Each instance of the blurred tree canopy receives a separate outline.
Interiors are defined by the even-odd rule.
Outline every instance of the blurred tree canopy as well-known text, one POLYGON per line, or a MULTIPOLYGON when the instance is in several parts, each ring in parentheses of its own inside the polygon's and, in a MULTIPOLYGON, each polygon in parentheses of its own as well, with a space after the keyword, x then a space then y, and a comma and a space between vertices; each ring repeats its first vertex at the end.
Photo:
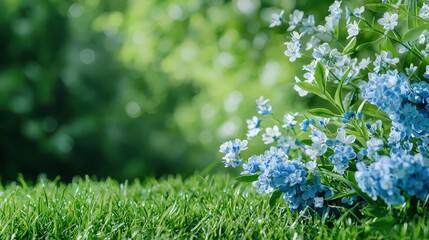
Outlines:
MULTIPOLYGON (((34 178, 40 173, 46 173, 49 177, 62 176, 66 181, 75 175, 87 174, 122 179, 169 173, 190 173, 219 160, 218 147, 221 142, 235 136, 244 136, 245 116, 251 117, 255 110, 254 100, 262 95, 270 98, 276 112, 296 111, 304 104, 292 89, 295 70, 287 61, 282 48, 284 29, 268 29, 269 21, 272 13, 285 9, 286 16, 296 7, 308 6, 308 1, 280 1, 236 0, 232 1, 174 0, 159 1, 153 0, 104 1, 100 0, 71 1, 56 0, 1 0, 0 5, 0 43, 3 49, 0 60, 0 177, 13 180, 20 171, 28 178, 34 178)), ((330 1, 322 6, 309 6, 313 14, 328 8, 330 1)))

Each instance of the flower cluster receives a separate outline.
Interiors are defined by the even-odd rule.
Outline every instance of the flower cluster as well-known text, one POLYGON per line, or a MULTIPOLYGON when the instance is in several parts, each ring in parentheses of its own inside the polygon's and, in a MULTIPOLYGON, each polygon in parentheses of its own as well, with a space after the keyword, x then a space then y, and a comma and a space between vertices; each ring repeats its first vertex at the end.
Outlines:
POLYGON ((242 151, 243 151, 247 149, 247 145, 248 141, 246 140, 240 141, 242 140, 236 139, 234 141, 230 141, 226 142, 220 146, 220 152, 224 153, 225 155, 223 158, 225 166, 226 167, 236 167, 240 165, 242 161, 240 157, 241 150, 242 151))
POLYGON ((251 156, 246 164, 242 164, 245 171, 241 174, 254 174, 259 173, 258 180, 253 183, 256 188, 258 193, 271 193, 277 189, 284 194, 284 198, 291 210, 302 210, 309 206, 316 208, 320 208, 324 207, 324 199, 332 196, 333 194, 332 190, 328 187, 321 184, 320 176, 313 176, 311 182, 307 180, 309 176, 307 169, 300 159, 290 160, 287 154, 281 149, 272 146, 269 151, 268 149, 263 155, 255 156, 257 155, 251 156))
POLYGON ((429 23, 429 4, 410 1, 392 3, 387 0, 377 4, 356 5, 353 1, 336 1, 329 7, 327 15, 319 25, 313 15, 306 16, 303 11, 295 10, 286 17, 284 11, 273 15, 270 27, 281 27, 288 24, 284 54, 293 62, 306 56, 310 59, 302 68, 301 76, 295 76, 294 88, 300 96, 315 94, 327 102, 326 108, 309 109, 307 113, 285 113, 282 122, 274 117, 268 100, 261 96, 256 102, 258 115, 247 120, 247 139, 227 142, 221 146, 221 152, 225 153, 224 159, 225 166, 236 167, 242 164, 244 170, 240 175, 251 176, 258 193, 268 193, 281 192, 290 209, 300 211, 307 208, 322 210, 334 205, 350 207, 363 200, 367 204, 386 204, 383 206, 395 206, 414 199, 425 201, 429 198, 429 32, 426 27, 429 23), (246 161, 241 158, 241 152, 247 148, 247 141, 259 139, 267 149, 263 154, 250 156, 246 161), (363 31, 365 36, 360 36, 363 31))
POLYGON ((406 151, 403 150, 396 153, 392 153, 389 155, 376 155, 376 161, 367 167, 363 162, 357 164, 358 171, 356 173, 356 178, 360 188, 366 192, 371 197, 376 200, 378 195, 379 196, 384 199, 387 204, 403 204, 405 200, 404 192, 408 196, 414 196, 423 201, 429 196, 429 160, 421 154, 417 154, 413 155, 406 151))

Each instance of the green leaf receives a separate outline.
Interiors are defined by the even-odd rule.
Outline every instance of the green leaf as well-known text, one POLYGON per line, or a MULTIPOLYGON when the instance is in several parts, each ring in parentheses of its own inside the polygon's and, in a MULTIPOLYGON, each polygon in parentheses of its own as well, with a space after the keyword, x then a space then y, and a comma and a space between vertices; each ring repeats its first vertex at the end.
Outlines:
POLYGON ((384 208, 383 207, 371 206, 365 206, 361 211, 364 215, 372 217, 384 217, 388 215, 388 211, 384 208))
POLYGON ((394 56, 396 52, 396 51, 394 46, 392 42, 389 38, 386 37, 383 42, 379 44, 380 51, 383 50, 389 52, 391 52, 394 56))
POLYGON ((355 104, 359 98, 356 90, 354 90, 352 91, 347 93, 342 102, 343 105, 345 109, 347 109, 355 104))
POLYGON ((417 18, 416 17, 418 14, 417 1, 411 0, 413 1, 408 1, 407 12, 408 12, 407 17, 408 15, 408 28, 411 29, 417 26, 418 26, 417 18))
POLYGON ((380 218, 369 224, 369 225, 372 229, 377 230, 386 235, 387 234, 391 233, 391 231, 395 224, 396 223, 394 219, 390 217, 382 217, 384 218, 380 218))
POLYGON ((305 82, 300 82, 296 84, 302 89, 311 93, 313 93, 319 95, 320 97, 324 98, 326 97, 322 94, 324 93, 322 89, 317 85, 315 85, 305 82))
POLYGON ((351 52, 354 48, 356 44, 356 37, 353 37, 345 47, 342 52, 342 54, 346 54, 351 52))
POLYGON ((316 37, 324 42, 328 42, 332 41, 332 36, 330 34, 322 33, 319 33, 315 34, 315 36, 316 37))
POLYGON ((235 181, 242 182, 253 182, 257 180, 259 176, 260 175, 254 174, 256 175, 245 175, 239 176, 235 178, 237 180, 235 181))
POLYGON ((313 141, 310 139, 304 139, 299 141, 301 142, 301 143, 305 145, 312 145, 313 141))
POLYGON ((337 87, 334 98, 335 102, 340 109, 344 112, 345 111, 344 107, 342 103, 342 90, 344 82, 351 70, 353 66, 351 65, 341 79, 337 87))
POLYGON ((315 108, 307 110, 307 112, 315 116, 330 118, 335 116, 336 115, 329 110, 330 109, 322 108, 315 108))
POLYGON ((385 37, 382 37, 380 38, 370 42, 366 42, 361 44, 356 47, 355 51, 357 51, 357 52, 365 48, 371 47, 373 45, 384 38, 385 37))
POLYGON ((336 194, 330 198, 326 199, 329 200, 334 200, 346 197, 353 197, 360 196, 353 190, 351 190, 345 193, 340 194, 336 194))
POLYGON ((405 41, 413 41, 417 40, 424 30, 428 30, 429 28, 429 24, 425 24, 411 29, 407 32, 404 34, 403 39, 405 41))
POLYGON ((362 112, 371 117, 377 118, 386 121, 391 121, 391 119, 381 110, 376 106, 370 103, 368 103, 364 105, 362 109, 362 112))
POLYGON ((282 195, 283 193, 279 190, 278 189, 274 191, 271 196, 269 202, 270 208, 276 207, 275 206, 278 200, 282 195))
POLYGON ((367 8, 374 12, 385 13, 383 12, 388 12, 393 8, 386 4, 376 3, 365 4, 365 8, 367 8))
POLYGON ((327 70, 325 66, 320 62, 317 62, 315 70, 315 75, 314 75, 316 82, 320 87, 323 91, 324 92, 326 88, 327 78, 327 70))

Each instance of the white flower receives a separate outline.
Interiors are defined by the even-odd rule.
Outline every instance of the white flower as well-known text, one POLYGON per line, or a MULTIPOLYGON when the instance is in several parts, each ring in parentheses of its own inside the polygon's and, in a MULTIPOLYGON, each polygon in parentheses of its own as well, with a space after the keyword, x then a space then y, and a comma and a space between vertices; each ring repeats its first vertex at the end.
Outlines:
POLYGON ((294 31, 291 33, 291 35, 292 39, 291 37, 292 42, 296 42, 299 41, 302 36, 302 32, 300 35, 298 32, 294 31))
POLYGON ((308 91, 306 91, 301 88, 297 85, 294 85, 294 89, 298 94, 300 97, 306 96, 308 93, 308 91))
POLYGON ((424 74, 423 75, 425 78, 429 80, 429 65, 426 65, 426 70, 424 74))
POLYGON ((358 17, 364 12, 365 8, 366 7, 362 6, 358 8, 356 8, 354 9, 353 14, 354 16, 358 17))
POLYGON ((323 43, 323 44, 314 49, 313 52, 312 57, 318 60, 319 60, 331 52, 331 49, 328 43, 323 43))
POLYGON ((258 135, 261 130, 260 125, 261 119, 255 116, 254 115, 251 119, 247 119, 247 125, 248 131, 246 135, 249 140, 258 135))
POLYGON ((281 14, 275 14, 277 13, 272 14, 271 20, 271 24, 268 26, 271 27, 280 26, 282 24, 284 16, 283 17, 284 12, 283 10, 279 13, 281 14))
POLYGON ((341 1, 336 1, 331 5, 329 7, 329 9, 328 9, 331 14, 335 14, 336 15, 341 14, 342 11, 341 6, 341 1))
POLYGON ((287 31, 290 31, 296 28, 296 27, 302 20, 304 15, 304 11, 294 10, 292 14, 289 15, 289 20, 290 18, 289 25, 289 29, 288 27, 287 31))
POLYGON ((347 24, 347 29, 348 35, 347 39, 351 38, 352 37, 357 36, 359 33, 359 27, 357 22, 356 21, 352 21, 354 22, 350 24, 347 24))
POLYGON ((365 60, 365 58, 360 61, 359 65, 359 69, 366 69, 371 61, 369 57, 367 58, 365 60))
POLYGON ((293 42, 286 42, 284 43, 288 49, 284 51, 284 53, 287 57, 288 56, 290 61, 293 62, 298 58, 302 58, 300 57, 302 56, 300 52, 301 45, 299 41, 295 41, 293 42))
POLYGON ((376 55, 376 58, 373 64, 375 66, 374 70, 375 72, 379 72, 382 68, 385 68, 389 66, 390 65, 396 65, 399 61, 399 59, 397 58, 392 58, 392 53, 390 52, 383 51, 379 54, 381 55, 376 55))
POLYGON ((347 137, 345 130, 341 128, 340 127, 337 131, 338 134, 336 139, 343 143, 344 144, 348 145, 352 144, 356 140, 356 136, 352 135, 348 135, 347 137))
POLYGON ((321 41, 319 41, 321 40, 313 36, 312 35, 310 39, 306 44, 306 50, 308 50, 312 49, 320 44, 321 41))
POLYGON ((424 44, 426 41, 426 36, 428 31, 426 29, 425 32, 424 30, 420 36, 419 35, 418 42, 420 44, 424 44))
POLYGON ((316 129, 312 133, 309 137, 311 137, 312 142, 315 144, 322 144, 326 143, 327 139, 327 138, 326 134, 321 131, 316 129))
POLYGON ((315 20, 313 15, 309 15, 308 18, 304 18, 302 21, 302 27, 300 29, 302 33, 313 33, 315 28, 315 20))
POLYGON ((357 17, 361 16, 361 15, 364 11, 365 7, 364 6, 360 6, 362 7, 357 8, 356 7, 352 13, 351 11, 347 6, 346 9, 346 23, 349 24, 350 20, 351 15, 352 16, 357 17))
POLYGON ((293 114, 288 113, 284 115, 284 124, 281 126, 284 128, 292 127, 296 125, 297 121, 295 119, 295 115, 296 117, 298 113, 295 113, 293 114))
POLYGON ((274 142, 276 140, 281 136, 281 134, 279 130, 278 126, 274 126, 273 128, 266 128, 266 133, 262 135, 262 139, 265 145, 266 144, 270 144, 274 142))
POLYGON ((428 5, 425 3, 423 3, 423 5, 419 12, 419 17, 420 17, 425 20, 428 20, 429 18, 429 5, 428 5))
POLYGON ((314 200, 314 207, 317 208, 321 208, 323 207, 324 199, 323 197, 315 197, 314 200))
POLYGON ((414 66, 413 63, 411 63, 409 68, 406 68, 406 72, 409 77, 413 75, 416 71, 417 70, 417 66, 414 66))
POLYGON ((398 24, 397 19, 398 21, 398 14, 394 13, 392 14, 388 12, 386 12, 385 14, 384 12, 383 18, 379 19, 378 22, 379 24, 383 26, 383 27, 386 31, 393 30, 395 26, 399 25, 398 24))
POLYGON ((323 143, 315 143, 311 145, 313 146, 306 146, 305 153, 313 160, 314 160, 319 156, 323 155, 327 150, 327 145, 323 143))
POLYGON ((312 161, 307 162, 305 166, 306 166, 307 169, 311 171, 315 170, 317 166, 317 162, 314 160, 312 161))

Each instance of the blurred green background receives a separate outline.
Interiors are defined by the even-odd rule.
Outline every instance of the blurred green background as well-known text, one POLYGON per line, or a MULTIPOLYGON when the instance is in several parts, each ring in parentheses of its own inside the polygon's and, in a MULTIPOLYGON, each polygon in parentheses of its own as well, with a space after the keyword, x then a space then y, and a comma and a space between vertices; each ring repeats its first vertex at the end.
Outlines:
POLYGON ((284 112, 302 109, 307 104, 292 90, 294 74, 300 67, 290 64, 284 54, 285 28, 268 28, 271 15, 284 9, 287 17, 294 8, 306 9, 306 13, 325 14, 330 1, 320 2, 316 5, 308 1, 210 0, 135 0, 121 1, 95 0, 75 1, 53 0, 1 0, 0 5, 0 45, 2 49, 0 59, 0 178, 15 179, 18 173, 23 173, 26 178, 33 179, 42 172, 51 178, 60 175, 63 180, 70 180, 73 176, 86 174, 120 179, 180 173, 186 175, 205 168, 216 160, 216 168, 223 169, 217 147, 229 138, 244 137, 246 129, 245 120, 255 114, 255 100, 261 95, 268 97, 279 116, 284 112))

